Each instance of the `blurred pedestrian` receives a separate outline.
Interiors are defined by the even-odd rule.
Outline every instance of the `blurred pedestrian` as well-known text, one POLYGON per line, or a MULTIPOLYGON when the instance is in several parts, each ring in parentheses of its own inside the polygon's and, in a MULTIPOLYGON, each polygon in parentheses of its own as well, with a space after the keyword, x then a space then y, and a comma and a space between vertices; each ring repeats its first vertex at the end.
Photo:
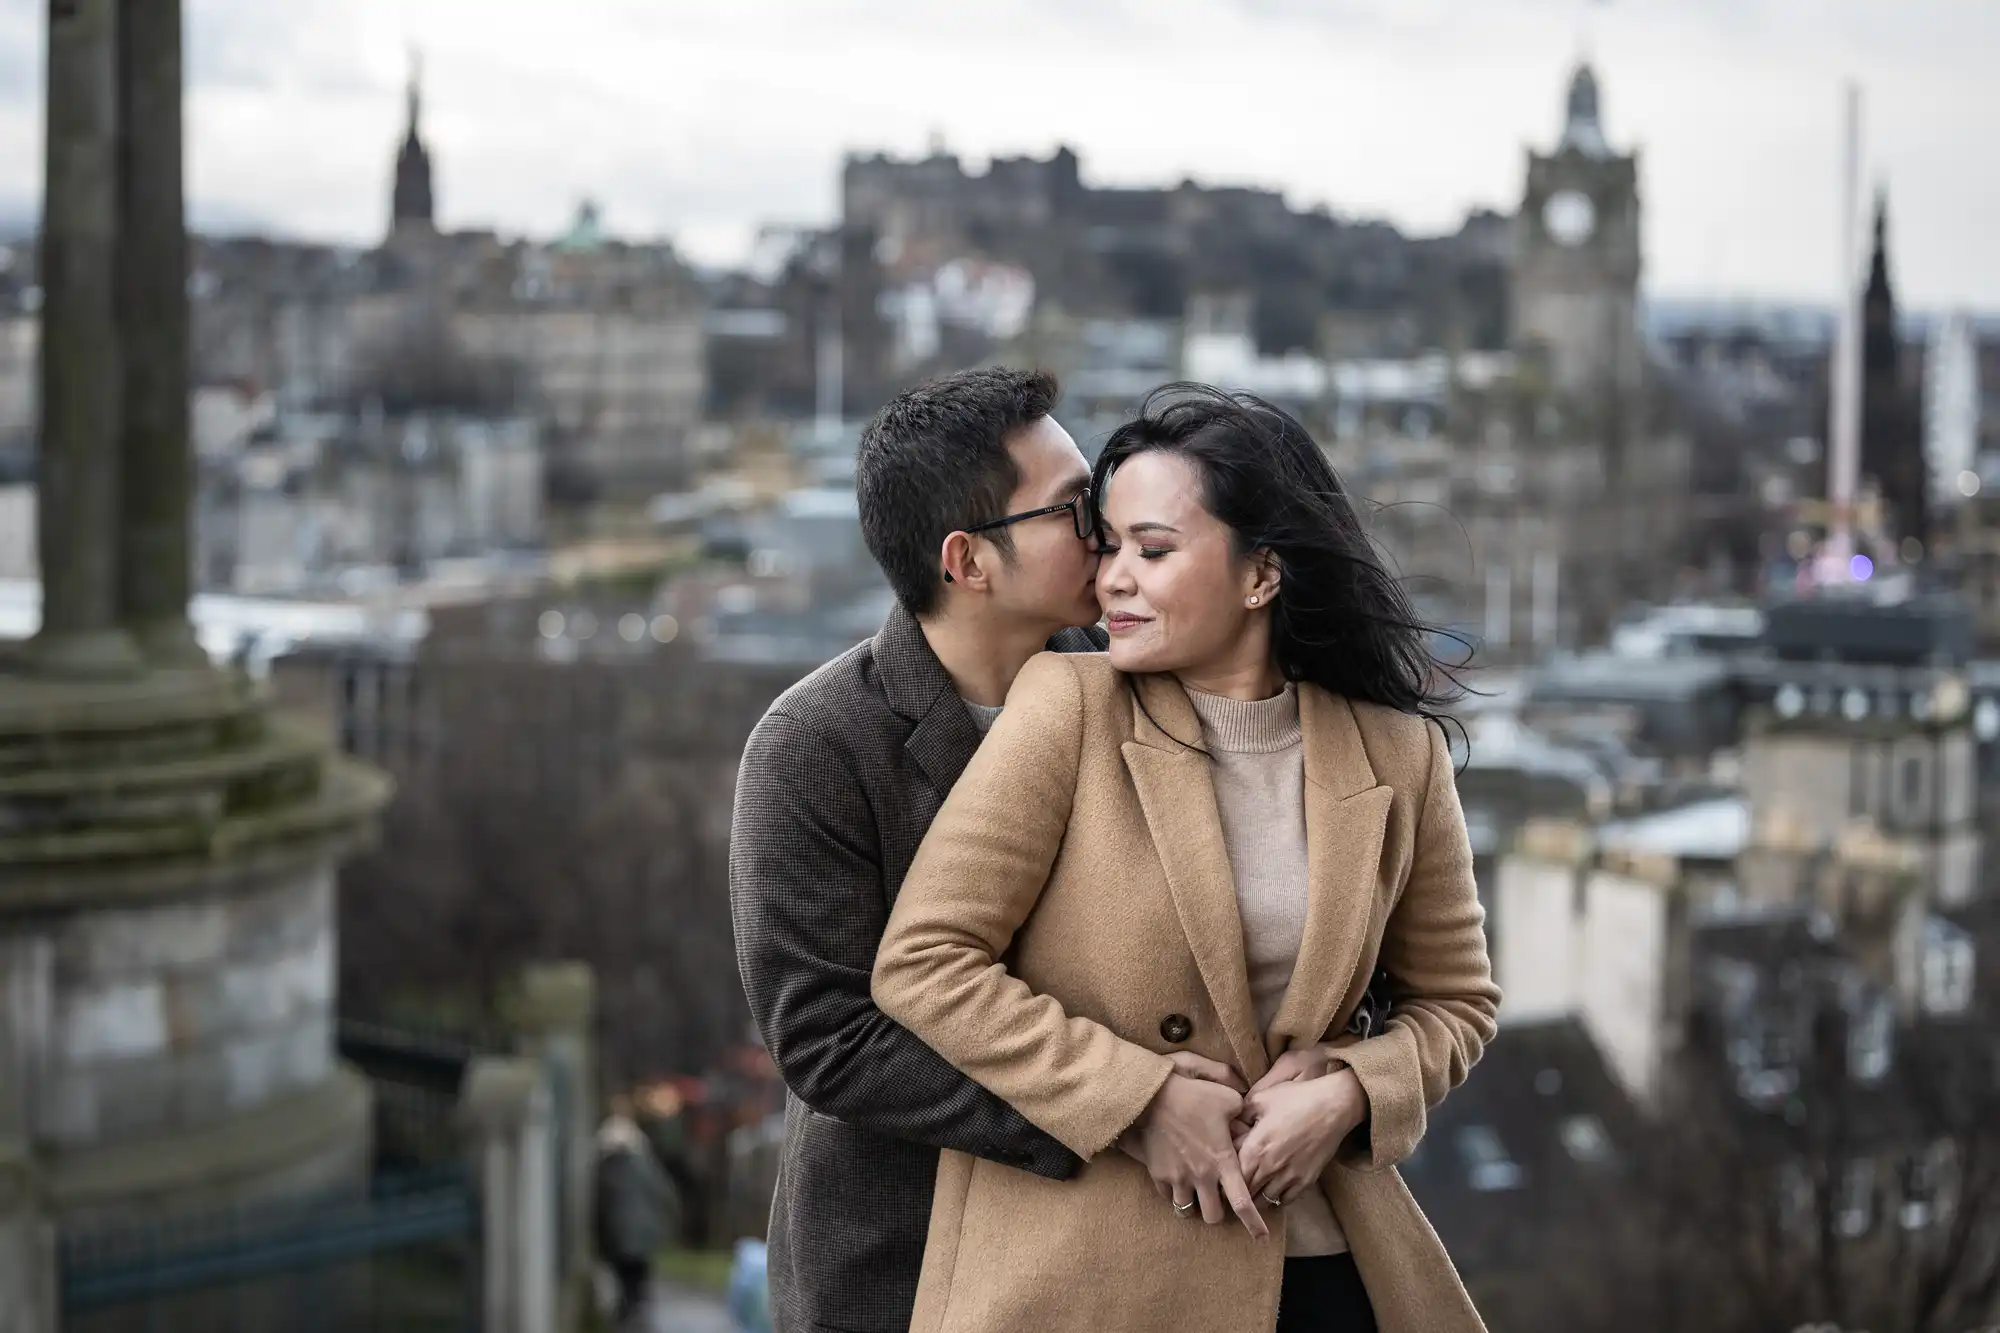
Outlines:
POLYGON ((633 1119, 630 1098, 618 1094, 610 1099, 609 1112, 597 1131, 596 1234, 598 1253, 617 1281, 616 1317, 622 1324, 645 1304, 654 1257, 668 1238, 671 1185, 650 1144, 633 1119))
POLYGON ((754 1238, 743 1238, 736 1243, 727 1293, 727 1308, 737 1333, 773 1333, 767 1276, 767 1255, 765 1242, 754 1238))

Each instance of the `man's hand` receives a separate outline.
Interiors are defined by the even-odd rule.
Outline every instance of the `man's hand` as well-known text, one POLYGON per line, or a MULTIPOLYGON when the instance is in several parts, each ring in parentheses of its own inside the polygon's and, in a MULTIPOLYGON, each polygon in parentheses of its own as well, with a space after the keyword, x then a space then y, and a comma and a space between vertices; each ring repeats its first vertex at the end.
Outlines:
POLYGON ((1236 1141, 1240 1172, 1253 1193, 1272 1203, 1285 1204, 1318 1180, 1345 1139, 1367 1119, 1367 1096, 1353 1070, 1343 1067, 1318 1077, 1298 1077, 1273 1083, 1263 1079, 1244 1102, 1243 1117, 1251 1127, 1236 1141))
POLYGON ((1201 1060, 1178 1052, 1174 1057, 1177 1072, 1169 1076, 1137 1122, 1119 1139, 1119 1146, 1145 1166, 1159 1192, 1185 1214, 1197 1202, 1204 1222, 1221 1224, 1232 1210, 1251 1234, 1260 1239, 1268 1237, 1269 1229, 1258 1211, 1240 1167, 1230 1128, 1243 1109, 1242 1082, 1227 1067, 1203 1060, 1201 1073, 1191 1076, 1178 1072, 1184 1059, 1201 1060), (1233 1089, 1227 1080, 1212 1077, 1216 1069, 1236 1080, 1233 1089))

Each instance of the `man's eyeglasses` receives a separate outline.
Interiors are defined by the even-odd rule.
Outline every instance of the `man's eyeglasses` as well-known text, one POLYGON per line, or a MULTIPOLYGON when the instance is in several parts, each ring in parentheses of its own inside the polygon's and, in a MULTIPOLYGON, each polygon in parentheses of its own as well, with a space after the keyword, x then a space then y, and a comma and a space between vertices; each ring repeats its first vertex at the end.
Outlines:
POLYGON ((1096 535, 1096 516, 1089 487, 1085 487, 1069 500, 1062 503, 1006 516, 962 529, 969 534, 995 529, 1036 518, 1066 511, 1070 514, 1075 535, 1082 540, 1092 540, 1096 535))

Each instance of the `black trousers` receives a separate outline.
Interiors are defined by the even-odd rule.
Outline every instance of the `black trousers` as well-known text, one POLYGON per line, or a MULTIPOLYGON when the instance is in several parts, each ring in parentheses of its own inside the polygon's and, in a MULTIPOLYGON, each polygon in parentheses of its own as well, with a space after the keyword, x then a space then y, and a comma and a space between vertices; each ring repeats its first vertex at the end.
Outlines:
POLYGON ((629 1319, 646 1300, 651 1272, 651 1263, 644 1259, 620 1259, 612 1260, 610 1265, 616 1277, 618 1288, 617 1318, 621 1321, 629 1319))
POLYGON ((1376 1333, 1377 1325, 1371 1303, 1351 1254, 1345 1253, 1331 1256, 1286 1259, 1275 1333, 1376 1333))

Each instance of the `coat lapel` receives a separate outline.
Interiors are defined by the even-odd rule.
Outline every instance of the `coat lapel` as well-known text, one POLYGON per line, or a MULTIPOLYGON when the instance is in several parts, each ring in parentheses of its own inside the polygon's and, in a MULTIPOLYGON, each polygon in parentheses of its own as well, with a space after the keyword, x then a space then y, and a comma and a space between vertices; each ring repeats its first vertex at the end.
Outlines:
POLYGON ((872 643, 872 659, 883 693, 892 710, 913 724, 904 747, 933 786, 939 803, 951 791, 982 739, 967 710, 958 699, 949 676, 928 643, 918 622, 899 605, 893 607, 872 643))
POLYGON ((1248 978, 1236 892, 1206 756, 1185 742, 1200 742, 1199 721, 1179 684, 1166 677, 1134 678, 1144 709, 1134 705, 1135 738, 1121 747, 1188 943, 1240 1071, 1253 1081, 1269 1064, 1257 1027, 1248 978))
MULTIPOLYGON (((917 620, 899 605, 893 606, 872 642, 872 658, 884 695, 892 710, 914 724, 904 746, 934 788, 940 804, 956 783, 983 739, 917 620)), ((1050 650, 1066 652, 1102 651, 1102 630, 1073 628, 1060 631, 1047 645, 1050 650)))
POLYGON ((1266 1039, 1273 1057, 1288 1047, 1319 1041, 1347 1008, 1351 992, 1367 983, 1360 966, 1379 891, 1380 864, 1393 790, 1377 782, 1349 703, 1314 686, 1300 686, 1309 882, 1309 898, 1304 937, 1292 979, 1266 1039))
POLYGON ((953 694, 947 694, 920 719, 905 742, 905 749, 917 763, 937 792, 940 800, 951 791, 978 747, 982 738, 968 711, 953 694))

